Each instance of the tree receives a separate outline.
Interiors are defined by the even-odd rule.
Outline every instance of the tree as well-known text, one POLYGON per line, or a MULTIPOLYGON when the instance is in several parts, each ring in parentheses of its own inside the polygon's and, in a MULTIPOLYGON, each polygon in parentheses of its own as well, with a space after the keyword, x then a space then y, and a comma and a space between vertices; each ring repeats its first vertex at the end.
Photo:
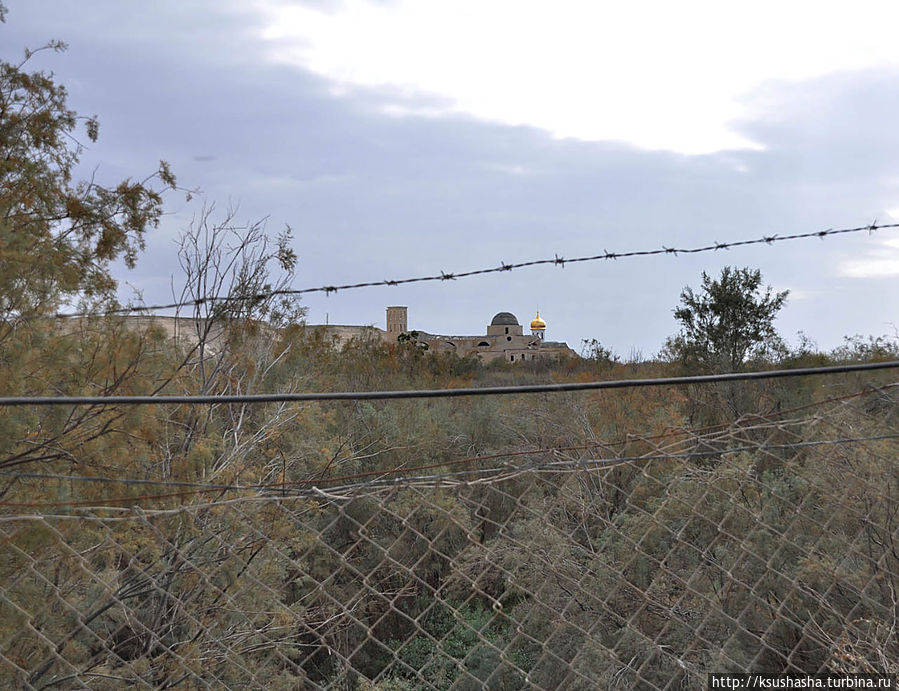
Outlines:
MULTIPOLYGON (((85 310, 114 303, 116 284, 109 265, 119 257, 132 267, 143 245, 145 232, 157 225, 162 215, 162 193, 177 183, 164 161, 157 171, 138 181, 127 179, 108 187, 94 177, 78 181, 77 168, 85 149, 77 134, 83 124, 85 141, 97 141, 99 125, 96 117, 81 117, 67 105, 67 91, 50 73, 30 70, 36 52, 65 50, 64 43, 54 40, 37 51, 26 49, 23 60, 13 63, 0 60, 0 377, 5 394, 36 395, 48 393, 131 393, 153 391, 153 376, 146 377, 150 335, 122 329, 121 320, 83 319, 61 322, 52 317, 62 304, 78 302, 85 310)), ((0 465, 67 460, 74 463, 91 453, 89 446, 110 438, 124 413, 110 407, 82 408, 68 416, 26 408, 0 420, 0 465), (80 458, 72 454, 69 448, 79 448, 80 458)), ((6 9, 0 0, 0 22, 5 19, 6 9)))
POLYGON ((789 291, 774 293, 770 286, 762 287, 762 273, 757 269, 725 267, 718 279, 713 279, 703 271, 701 288, 698 293, 686 286, 681 294, 681 304, 673 313, 682 326, 681 332, 667 342, 666 351, 692 369, 710 371, 739 371, 749 361, 767 358, 781 349, 782 343, 774 327, 774 319, 786 300, 789 291))
MULTIPOLYGON (((143 247, 145 230, 157 226, 162 213, 162 190, 175 187, 175 179, 165 162, 161 162, 158 171, 139 181, 128 179, 108 188, 93 178, 76 182, 72 179, 85 146, 76 137, 77 125, 83 122, 87 139, 96 142, 99 126, 96 117, 80 117, 68 107, 66 88, 55 82, 52 73, 27 71, 27 65, 37 51, 26 49, 24 59, 16 64, 0 61, 0 325, 0 342, 21 318, 52 313, 63 300, 85 300, 91 303, 113 299, 116 284, 109 272, 110 261, 122 257, 130 268, 143 247)), ((63 51, 66 44, 54 40, 39 50, 63 51)), ((0 4, 0 20, 5 10, 0 4)))
MULTIPOLYGON (((186 393, 234 395, 252 393, 265 386, 279 362, 287 356, 292 346, 286 327, 300 324, 306 312, 297 295, 289 292, 298 258, 291 247, 292 234, 289 226, 274 238, 265 231, 265 222, 235 223, 236 210, 230 208, 221 220, 214 220, 215 206, 205 206, 180 238, 179 261, 182 272, 183 287, 177 301, 189 309, 183 326, 176 326, 175 340, 181 357, 171 378, 186 393)), ((260 408, 244 404, 225 405, 228 432, 219 445, 221 453, 206 474, 219 471, 256 445, 241 443, 247 429, 256 429, 252 434, 263 436, 287 421, 289 406, 276 406, 270 416, 258 417, 260 408)), ((180 420, 171 428, 182 430, 182 436, 171 434, 164 441, 163 454, 166 466, 171 466, 174 456, 187 454, 213 421, 211 408, 205 411, 192 409, 185 420, 180 420)), ((294 379, 277 383, 282 390, 296 384, 294 379)), ((184 316, 178 308, 176 320, 184 316)))

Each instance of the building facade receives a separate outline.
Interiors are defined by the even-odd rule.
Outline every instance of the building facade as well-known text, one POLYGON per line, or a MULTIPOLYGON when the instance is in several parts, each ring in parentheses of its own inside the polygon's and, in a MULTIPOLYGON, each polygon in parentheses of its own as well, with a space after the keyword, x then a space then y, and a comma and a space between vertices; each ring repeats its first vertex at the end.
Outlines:
POLYGON ((544 358, 577 357, 576 353, 564 342, 547 341, 545 337, 547 325, 538 312, 530 324, 530 334, 525 334, 522 326, 515 315, 509 312, 499 312, 492 319, 483 335, 454 336, 428 333, 422 330, 408 329, 408 308, 404 306, 391 306, 386 309, 386 331, 374 326, 314 325, 306 328, 322 330, 324 337, 339 346, 354 337, 376 338, 389 343, 395 343, 401 334, 415 334, 419 343, 427 345, 428 353, 451 353, 462 358, 472 356, 486 362, 500 360, 512 363, 531 361, 544 358))

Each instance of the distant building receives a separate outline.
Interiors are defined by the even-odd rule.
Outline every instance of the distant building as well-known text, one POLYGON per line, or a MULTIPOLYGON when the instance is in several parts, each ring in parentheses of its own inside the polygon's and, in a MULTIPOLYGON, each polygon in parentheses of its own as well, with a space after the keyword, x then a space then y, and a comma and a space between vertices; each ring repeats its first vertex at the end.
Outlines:
MULTIPOLYGON (((388 306, 386 310, 386 330, 373 326, 347 325, 306 325, 306 330, 316 332, 325 340, 339 347, 354 338, 371 339, 394 344, 402 334, 414 334, 418 343, 427 345, 427 351, 433 353, 452 353, 460 357, 474 356, 485 362, 500 360, 513 362, 531 361, 544 358, 577 357, 577 353, 564 342, 546 341, 547 324, 538 313, 530 323, 530 335, 525 334, 515 315, 509 312, 499 312, 494 316, 483 335, 455 336, 434 334, 419 330, 410 330, 408 323, 408 308, 404 306, 388 306)), ((152 328, 159 329, 170 339, 189 349, 204 340, 208 352, 217 352, 222 346, 228 327, 226 322, 207 323, 204 319, 181 317, 148 315, 122 317, 122 321, 130 328, 140 330, 152 328)), ((63 331, 76 332, 84 320, 65 319, 61 323, 63 331)), ((256 322, 261 330, 271 329, 262 322, 256 322)))
POLYGON ((399 335, 408 331, 407 324, 407 314, 408 308, 405 306, 388 306, 386 309, 386 318, 387 334, 395 340, 399 335))
MULTIPOLYGON (((460 357, 474 356, 485 362, 501 359, 508 362, 532 361, 537 359, 563 357, 577 357, 576 353, 566 343, 545 340, 547 325, 538 312, 530 324, 530 334, 526 336, 515 315, 509 312, 498 312, 487 327, 485 335, 457 336, 433 334, 416 329, 418 343, 427 344, 429 352, 442 353, 452 353, 460 357)), ((339 345, 354 337, 376 338, 389 343, 395 343, 401 334, 411 333, 408 324, 408 308, 404 306, 391 306, 386 308, 386 330, 371 326, 329 325, 311 325, 306 328, 321 331, 325 337, 339 345)))

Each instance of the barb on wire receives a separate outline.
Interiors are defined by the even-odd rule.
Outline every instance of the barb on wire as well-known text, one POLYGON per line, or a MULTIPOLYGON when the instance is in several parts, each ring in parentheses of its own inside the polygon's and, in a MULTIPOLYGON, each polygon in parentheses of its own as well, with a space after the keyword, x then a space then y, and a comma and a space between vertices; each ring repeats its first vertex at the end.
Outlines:
MULTIPOLYGON (((768 235, 760 238, 728 242, 714 242, 709 245, 686 248, 668 247, 664 246, 660 249, 613 252, 605 250, 601 254, 564 259, 557 254, 550 258, 513 263, 500 262, 500 266, 457 272, 441 272, 435 275, 383 280, 340 285, 327 285, 298 289, 283 289, 252 296, 212 296, 189 301, 129 306, 104 311, 98 314, 110 315, 173 309, 207 303, 258 299, 270 297, 316 293, 330 294, 342 290, 346 290, 436 281, 444 281, 543 265, 554 265, 564 267, 567 263, 596 261, 662 255, 695 254, 739 247, 764 244, 769 245, 779 242, 817 237, 822 239, 828 236, 864 232, 872 233, 876 230, 899 228, 899 223, 879 224, 875 223, 850 228, 832 229, 786 235, 768 235)), ((90 316, 93 312, 57 313, 58 318, 90 316)))

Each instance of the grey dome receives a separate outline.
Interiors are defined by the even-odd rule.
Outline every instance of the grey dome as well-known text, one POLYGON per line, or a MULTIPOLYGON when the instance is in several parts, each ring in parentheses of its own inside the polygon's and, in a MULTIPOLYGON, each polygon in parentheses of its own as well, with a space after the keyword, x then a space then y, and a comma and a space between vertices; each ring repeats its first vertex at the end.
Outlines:
POLYGON ((491 326, 518 326, 519 323, 515 315, 509 312, 500 312, 494 316, 491 322, 491 326))

